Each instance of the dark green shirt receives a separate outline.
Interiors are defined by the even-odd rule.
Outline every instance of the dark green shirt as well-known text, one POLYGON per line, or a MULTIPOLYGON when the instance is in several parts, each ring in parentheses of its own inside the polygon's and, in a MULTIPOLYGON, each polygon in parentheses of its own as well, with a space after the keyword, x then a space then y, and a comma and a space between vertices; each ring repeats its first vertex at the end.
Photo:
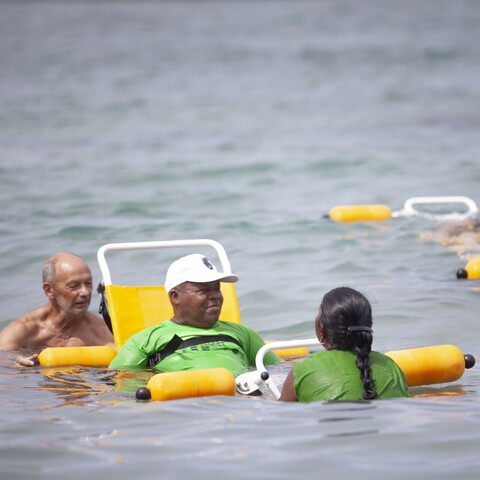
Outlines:
MULTIPOLYGON (((360 371, 356 365, 356 354, 350 351, 334 350, 315 352, 300 363, 293 365, 294 386, 298 401, 302 402, 339 400, 348 401, 358 401, 363 399, 362 395, 364 391, 363 384, 360 377, 360 371)), ((371 352, 369 356, 378 399, 387 399, 397 397, 410 397, 407 386, 405 376, 396 363, 389 357, 377 352, 371 352)))

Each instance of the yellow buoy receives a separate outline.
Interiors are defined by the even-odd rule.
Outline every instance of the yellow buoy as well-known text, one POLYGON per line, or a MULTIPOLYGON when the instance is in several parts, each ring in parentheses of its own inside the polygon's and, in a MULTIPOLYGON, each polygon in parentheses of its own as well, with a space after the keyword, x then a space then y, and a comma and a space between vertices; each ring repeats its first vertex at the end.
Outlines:
POLYGON ((398 365, 405 375, 409 387, 431 384, 452 382, 458 379, 463 375, 466 365, 466 361, 462 352, 458 347, 451 345, 441 345, 437 346, 408 349, 387 352, 386 355, 393 359, 398 365))
POLYGON ((147 384, 152 400, 160 400, 160 401, 184 398, 210 396, 217 395, 234 396, 236 391, 235 379, 232 373, 224 368, 212 368, 208 369, 193 370, 174 372, 160 373, 151 377, 147 384))
POLYGON ((456 274, 458 279, 480 279, 480 258, 475 258, 470 260, 467 264, 464 269, 459 269, 456 274))
POLYGON ((373 204, 371 205, 343 205, 332 208, 329 213, 329 216, 333 221, 346 223, 350 222, 373 221, 379 221, 388 220, 392 215, 392 211, 388 206, 381 204, 373 204))
POLYGON ((465 267, 465 269, 467 273, 467 278, 470 279, 480 279, 480 258, 475 258, 471 260, 470 260, 465 267))
POLYGON ((80 346, 78 347, 49 347, 43 350, 39 355, 39 363, 43 366, 69 366, 73 365, 90 366, 108 366, 115 356, 117 351, 108 346, 80 346))

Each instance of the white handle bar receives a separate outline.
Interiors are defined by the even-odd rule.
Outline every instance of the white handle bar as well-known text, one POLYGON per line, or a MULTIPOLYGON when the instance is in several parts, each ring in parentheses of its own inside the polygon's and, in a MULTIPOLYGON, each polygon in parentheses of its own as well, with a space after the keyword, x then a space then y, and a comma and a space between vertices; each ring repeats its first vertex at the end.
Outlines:
POLYGON ((479 211, 478 207, 474 201, 468 197, 462 196, 433 196, 429 197, 412 197, 405 202, 402 210, 392 213, 392 217, 402 217, 421 216, 434 219, 442 219, 461 220, 469 218, 476 215, 479 211), (445 214, 434 214, 417 210, 413 205, 420 205, 421 204, 437 205, 444 204, 463 204, 467 209, 467 211, 463 213, 457 212, 445 214))
MULTIPOLYGON (((257 372, 251 372, 255 378, 263 372, 267 372, 263 360, 268 351, 290 348, 319 346, 320 344, 318 338, 309 338, 311 339, 271 342, 261 347, 256 356, 256 364, 257 372)), ((280 398, 280 392, 275 384, 269 376, 268 379, 264 380, 266 385, 277 400, 280 398)))
POLYGON ((200 247, 205 246, 213 248, 216 252, 221 263, 223 272, 231 274, 231 267, 224 247, 216 241, 208 239, 193 239, 189 240, 158 241, 140 242, 113 243, 104 245, 97 251, 97 258, 102 274, 104 285, 112 285, 111 273, 104 255, 110 251, 148 249, 175 248, 178 247, 200 247))

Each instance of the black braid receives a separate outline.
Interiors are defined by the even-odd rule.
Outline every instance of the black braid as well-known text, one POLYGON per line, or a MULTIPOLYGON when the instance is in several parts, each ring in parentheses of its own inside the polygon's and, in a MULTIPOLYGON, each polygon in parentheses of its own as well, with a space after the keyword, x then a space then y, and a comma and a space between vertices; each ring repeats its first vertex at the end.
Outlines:
MULTIPOLYGON (((361 347, 355 346, 352 350, 357 354, 356 365, 360 371, 360 376, 364 387, 363 400, 371 400, 375 398, 377 394, 370 364, 370 359, 369 354, 371 350, 371 341, 366 340, 361 347)), ((371 333, 359 332, 357 333, 352 333, 353 336, 368 335, 371 337, 371 333)))

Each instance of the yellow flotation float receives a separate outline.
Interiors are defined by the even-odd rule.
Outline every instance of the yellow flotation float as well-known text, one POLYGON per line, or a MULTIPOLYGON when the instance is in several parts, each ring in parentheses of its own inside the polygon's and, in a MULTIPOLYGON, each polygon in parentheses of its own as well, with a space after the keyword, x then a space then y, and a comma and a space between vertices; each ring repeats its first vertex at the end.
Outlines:
MULTIPOLYGON (((273 352, 283 359, 291 359, 308 355, 310 352, 308 347, 291 347, 289 348, 284 348, 273 350, 273 352)), ((265 341, 266 344, 273 343, 275 341, 265 341)))
POLYGON ((480 258, 474 258, 469 261, 466 265, 464 269, 457 270, 457 279, 480 279, 480 258))
POLYGON ((204 369, 173 372, 159 373, 152 376, 145 387, 138 389, 135 396, 139 400, 147 400, 162 401, 186 398, 210 396, 217 395, 230 396, 234 396, 236 391, 235 379, 232 373, 224 368, 213 368, 209 369, 204 369))
POLYGON ((371 205, 342 205, 332 208, 329 212, 328 217, 335 222, 348 223, 358 222, 362 221, 366 222, 375 221, 382 221, 390 219, 392 215, 392 210, 387 205, 379 204, 373 204, 371 205))
POLYGON ((463 374, 466 368, 472 368, 476 362, 474 358, 471 354, 464 355, 460 349, 453 345, 437 345, 439 346, 424 347, 409 349, 386 352, 386 355, 393 359, 404 373, 409 387, 434 384, 453 382, 459 379, 463 374))
POLYGON ((87 366, 108 366, 115 356, 116 352, 113 348, 106 346, 80 346, 76 347, 49 347, 40 352, 38 360, 40 365, 45 366, 70 366, 74 365, 87 366))

